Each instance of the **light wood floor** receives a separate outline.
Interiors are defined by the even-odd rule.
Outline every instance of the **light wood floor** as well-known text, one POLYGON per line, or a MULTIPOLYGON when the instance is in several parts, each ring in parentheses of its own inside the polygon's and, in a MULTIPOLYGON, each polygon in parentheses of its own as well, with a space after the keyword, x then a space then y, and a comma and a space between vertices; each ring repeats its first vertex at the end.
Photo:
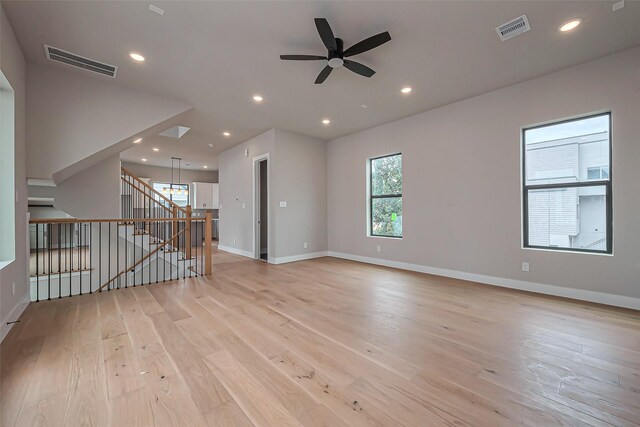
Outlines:
POLYGON ((415 426, 466 425, 473 426, 640 425, 640 313, 519 292, 448 279, 327 258, 276 266, 215 252, 214 278, 184 280, 31 304, 1 346, 1 396, 2 426, 134 426, 299 425, 324 426, 396 425, 415 426))

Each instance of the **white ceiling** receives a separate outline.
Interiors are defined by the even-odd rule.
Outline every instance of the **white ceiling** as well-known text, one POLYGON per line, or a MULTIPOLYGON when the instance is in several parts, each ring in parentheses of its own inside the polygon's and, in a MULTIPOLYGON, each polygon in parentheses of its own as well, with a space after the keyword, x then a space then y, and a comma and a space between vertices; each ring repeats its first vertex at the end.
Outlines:
POLYGON ((167 11, 163 17, 148 10, 149 1, 118 2, 2 1, 28 61, 64 68, 76 73, 87 73, 45 60, 44 43, 120 67, 113 83, 156 92, 194 105, 181 124, 192 128, 179 142, 162 136, 152 137, 122 154, 123 159, 138 163, 143 156, 150 164, 167 165, 171 156, 181 157, 198 168, 207 163, 215 169, 217 153, 276 126, 327 140, 499 88, 640 44, 640 2, 627 1, 624 9, 612 13, 612 1, 500 1, 356 2, 302 1, 154 2, 167 11), (343 69, 335 70, 323 85, 312 84, 325 63, 280 61, 279 54, 327 54, 314 26, 314 17, 327 17, 336 36, 344 39, 346 47, 378 32, 389 31, 393 40, 378 48, 352 58, 378 71, 370 80, 343 69), (526 13, 533 30, 503 43, 493 28, 526 13), (558 33, 558 25, 575 16, 584 21, 573 33, 558 33), (126 56, 131 50, 141 52, 148 60, 136 64, 126 56), (402 95, 399 90, 406 85, 415 88, 410 95, 402 95), (255 104, 251 98, 255 93, 264 96, 263 104, 255 104), (322 118, 332 119, 329 126, 321 125, 322 118), (222 136, 224 129, 233 133, 229 139, 222 136), (162 149, 157 154, 151 151, 152 145, 162 149))

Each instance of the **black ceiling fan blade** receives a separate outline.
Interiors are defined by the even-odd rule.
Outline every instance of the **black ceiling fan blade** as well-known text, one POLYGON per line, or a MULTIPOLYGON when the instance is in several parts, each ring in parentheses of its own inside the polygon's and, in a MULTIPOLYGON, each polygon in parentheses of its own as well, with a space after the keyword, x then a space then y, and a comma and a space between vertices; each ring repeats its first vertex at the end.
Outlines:
POLYGON ((291 60, 302 61, 323 60, 327 60, 327 58, 323 56, 313 55, 280 55, 280 59, 283 60, 291 60))
POLYGON ((354 61, 348 60, 344 60, 344 67, 358 74, 369 78, 375 74, 374 70, 360 63, 354 61))
POLYGON ((333 51, 337 50, 337 43, 334 35, 330 26, 328 22, 325 18, 315 18, 314 20, 319 34, 324 44, 328 49, 333 51))
POLYGON ((324 82, 331 73, 333 69, 333 68, 328 65, 320 72, 315 81, 315 84, 320 84, 324 82))
POLYGON ((390 32, 385 32, 372 36, 352 46, 345 51, 344 52, 344 57, 349 57, 357 54, 362 53, 375 48, 391 40, 390 32))

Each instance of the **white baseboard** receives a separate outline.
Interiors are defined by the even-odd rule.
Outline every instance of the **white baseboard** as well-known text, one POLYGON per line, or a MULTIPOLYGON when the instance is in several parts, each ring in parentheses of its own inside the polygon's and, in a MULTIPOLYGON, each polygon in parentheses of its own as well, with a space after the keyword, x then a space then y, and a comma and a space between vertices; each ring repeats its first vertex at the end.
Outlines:
POLYGON ((28 292, 24 297, 2 321, 2 323, 0 326, 0 343, 2 342, 10 330, 14 326, 6 324, 8 322, 17 320, 30 302, 30 296, 28 292))
POLYGON ((329 256, 327 251, 322 251, 320 252, 316 252, 296 255, 284 257, 274 258, 269 261, 273 264, 281 264, 299 261, 329 256))
POLYGON ((633 309, 640 310, 640 298, 631 297, 587 290, 577 289, 499 277, 490 276, 421 265, 356 255, 332 251, 328 251, 328 256, 366 263, 412 271, 459 279, 508 288, 586 301, 633 309))
POLYGON ((218 250, 220 250, 234 254, 254 259, 253 253, 250 251, 246 251, 236 248, 229 247, 221 245, 218 245, 218 250))

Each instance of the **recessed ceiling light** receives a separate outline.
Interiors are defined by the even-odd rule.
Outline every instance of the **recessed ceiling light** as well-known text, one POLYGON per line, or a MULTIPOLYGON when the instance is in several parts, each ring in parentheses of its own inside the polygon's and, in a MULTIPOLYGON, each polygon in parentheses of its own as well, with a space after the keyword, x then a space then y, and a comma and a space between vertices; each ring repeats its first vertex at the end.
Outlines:
POLYGON ((159 148, 155 148, 154 146, 153 151, 158 152, 159 150, 159 148))
POLYGON ((206 169, 209 167, 206 165, 202 166, 206 169))
POLYGON ((368 106, 364 104, 361 104, 360 107, 364 109, 368 108, 368 106))
POLYGON ((263 101, 263 97, 259 95, 254 95, 253 98, 254 101, 257 102, 261 102, 263 101))
POLYGON ((214 144, 213 143, 209 143, 208 146, 212 148, 214 148, 214 144))
POLYGON ((138 138, 134 140, 133 143, 136 144, 140 143, 142 140, 142 138, 138 138))
MULTIPOLYGON (((223 134, 226 138, 227 137, 231 136, 230 132, 226 131, 224 131, 223 134)), ((212 145, 211 143, 210 146, 212 145)))
POLYGON ((581 23, 581 19, 573 19, 571 20, 566 22, 559 27, 559 31, 563 32, 567 32, 572 30, 579 26, 581 23))
POLYGON ((403 94, 407 94, 411 92, 412 90, 412 88, 410 87, 405 87, 401 89, 401 91, 403 94))
POLYGON ((140 159, 144 162, 147 162, 147 159, 145 158, 140 159))
POLYGON ((322 122, 325 126, 326 125, 330 124, 331 121, 328 119, 323 119, 322 122))
POLYGON ((134 60, 138 62, 142 62, 145 61, 145 57, 140 54, 136 52, 129 52, 129 56, 134 60))

